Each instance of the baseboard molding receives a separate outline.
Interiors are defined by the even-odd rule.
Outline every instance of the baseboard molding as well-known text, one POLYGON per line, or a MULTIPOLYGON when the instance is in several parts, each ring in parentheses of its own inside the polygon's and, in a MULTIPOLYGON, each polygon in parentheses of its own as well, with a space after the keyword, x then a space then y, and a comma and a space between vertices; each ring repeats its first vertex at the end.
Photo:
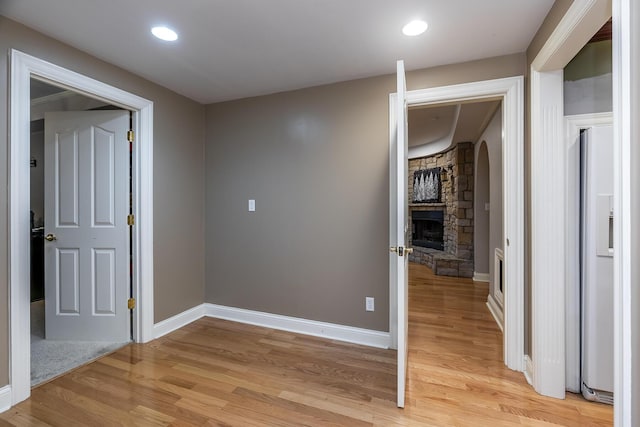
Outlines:
POLYGON ((524 374, 527 381, 532 387, 533 385, 533 364, 531 359, 529 355, 525 355, 524 358, 524 365, 525 367, 524 374))
POLYGON ((4 412, 10 409, 12 405, 11 386, 7 385, 5 386, 0 388, 0 413, 4 412))
POLYGON ((479 273, 474 271, 473 276, 473 281, 482 282, 490 282, 490 278, 488 273, 479 273))
POLYGON ((492 295, 489 295, 486 303, 489 310, 496 321, 500 329, 504 332, 504 315, 503 311, 501 307, 492 295))
POLYGON ((192 308, 160 322, 156 323, 153 328, 154 335, 154 339, 161 337, 193 322, 204 316, 205 310, 205 303, 192 308))
POLYGON ((205 316, 222 319, 269 328, 309 335, 380 348, 389 348, 390 342, 390 333, 335 324, 292 317, 249 310, 206 303, 205 308, 205 316))

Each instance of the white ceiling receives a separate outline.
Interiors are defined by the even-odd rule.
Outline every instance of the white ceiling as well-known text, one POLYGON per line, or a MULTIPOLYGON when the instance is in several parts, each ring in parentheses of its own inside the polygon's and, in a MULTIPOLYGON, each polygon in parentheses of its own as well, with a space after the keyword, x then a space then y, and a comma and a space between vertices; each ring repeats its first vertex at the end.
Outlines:
POLYGON ((135 0, 0 0, 0 13, 50 36, 164 86, 202 103, 210 103, 377 75, 394 73, 396 59, 404 59, 407 70, 417 69, 525 51, 554 0, 212 0, 135 0), (179 33, 179 40, 172 44, 154 39, 150 32, 150 26, 166 23, 179 33), (401 34, 401 27, 414 18, 424 18, 430 25, 425 34, 411 39, 401 34))
MULTIPOLYGON (((476 142, 501 104, 499 100, 494 101, 486 101, 413 108, 408 111, 408 147, 412 148, 435 143, 448 138, 448 145, 462 142, 476 142), (459 114, 455 113, 459 107, 459 114)), ((448 149, 450 145, 443 148, 448 149)))

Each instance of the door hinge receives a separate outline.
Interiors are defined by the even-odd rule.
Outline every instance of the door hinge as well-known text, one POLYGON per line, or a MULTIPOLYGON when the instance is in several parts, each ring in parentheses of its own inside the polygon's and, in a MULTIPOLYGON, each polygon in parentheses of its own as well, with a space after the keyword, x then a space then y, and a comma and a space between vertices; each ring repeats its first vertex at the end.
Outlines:
POLYGON ((132 226, 135 224, 135 218, 133 214, 131 214, 127 216, 127 225, 132 226))
POLYGON ((127 305, 129 310, 131 310, 135 308, 136 306, 136 302, 135 298, 129 298, 128 301, 127 305))
POLYGON ((127 138, 128 142, 134 142, 134 138, 135 134, 133 130, 129 130, 127 133, 127 138))

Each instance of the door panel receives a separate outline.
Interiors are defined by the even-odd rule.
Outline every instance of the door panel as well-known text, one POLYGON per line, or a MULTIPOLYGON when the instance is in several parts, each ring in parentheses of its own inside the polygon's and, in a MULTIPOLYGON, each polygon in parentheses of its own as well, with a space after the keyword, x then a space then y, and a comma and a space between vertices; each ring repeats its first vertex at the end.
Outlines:
POLYGON ((46 338, 57 340, 128 341, 130 336, 129 315, 127 304, 129 284, 128 265, 128 233, 127 216, 128 212, 129 146, 126 136, 129 126, 129 113, 125 111, 49 112, 45 116, 45 234, 52 234, 52 240, 45 242, 45 296, 46 338))
POLYGON ((391 170, 392 180, 396 184, 394 193, 395 213, 395 234, 396 240, 394 250, 390 257, 390 270, 396 272, 395 282, 391 284, 391 289, 396 289, 397 295, 397 407, 405 407, 405 397, 407 362, 408 307, 408 256, 405 252, 407 240, 408 221, 407 208, 407 153, 408 149, 406 87, 404 65, 403 61, 397 61, 397 87, 395 143, 395 171, 391 170))
POLYGON ((115 133, 101 128, 92 128, 94 134, 92 140, 93 147, 91 153, 92 157, 91 164, 93 168, 92 173, 93 188, 92 197, 92 222, 94 227, 115 227, 115 207, 114 178, 115 166, 114 162, 115 158, 115 133))
POLYGON ((93 281, 92 285, 93 299, 93 315, 115 315, 116 282, 115 265, 115 250, 111 249, 93 249, 93 254, 92 275, 93 281))
POLYGON ((57 227, 78 227, 78 212, 79 198, 78 189, 79 185, 78 180, 78 136, 77 132, 59 132, 54 136, 55 152, 53 175, 55 184, 55 203, 57 215, 56 220, 57 227))
POLYGON ((79 253, 77 249, 56 249, 56 264, 57 269, 55 294, 56 302, 56 315, 79 315, 79 253))

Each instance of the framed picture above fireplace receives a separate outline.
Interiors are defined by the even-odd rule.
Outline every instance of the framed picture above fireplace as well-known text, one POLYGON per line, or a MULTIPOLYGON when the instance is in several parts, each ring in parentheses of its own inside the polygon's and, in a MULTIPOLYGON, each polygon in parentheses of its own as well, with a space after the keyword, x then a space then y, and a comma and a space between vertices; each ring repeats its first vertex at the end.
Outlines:
POLYGON ((441 168, 437 168, 425 169, 416 171, 414 172, 413 185, 413 203, 441 203, 441 168))

